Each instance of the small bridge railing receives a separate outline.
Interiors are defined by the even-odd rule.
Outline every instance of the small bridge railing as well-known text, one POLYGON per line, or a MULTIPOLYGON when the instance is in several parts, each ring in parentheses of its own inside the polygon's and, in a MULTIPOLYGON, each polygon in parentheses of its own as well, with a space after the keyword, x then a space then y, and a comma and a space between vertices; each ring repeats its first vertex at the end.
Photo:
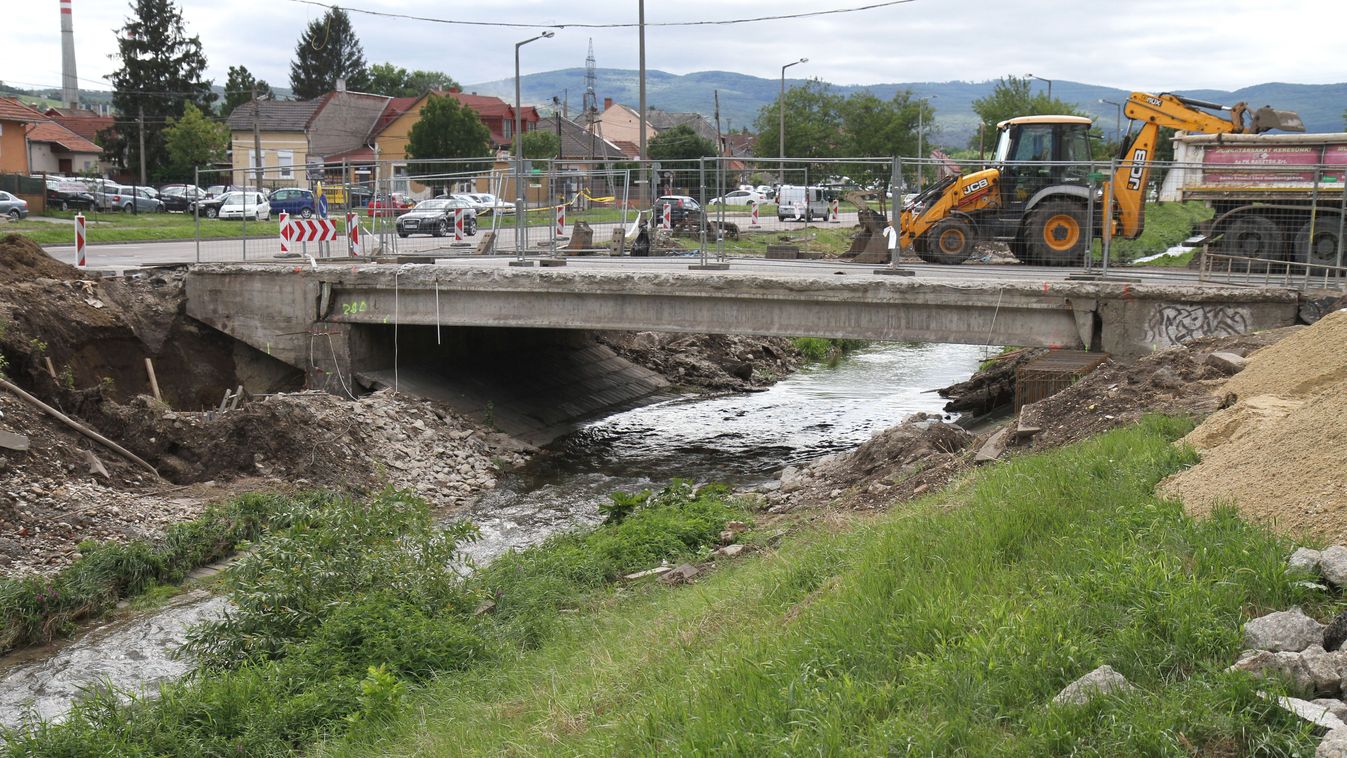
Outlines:
POLYGON ((1347 291, 1347 267, 1297 261, 1273 260, 1215 253, 1204 251, 1201 255, 1201 261, 1199 277, 1201 281, 1253 286, 1275 286, 1279 285, 1304 291, 1314 289, 1347 291))

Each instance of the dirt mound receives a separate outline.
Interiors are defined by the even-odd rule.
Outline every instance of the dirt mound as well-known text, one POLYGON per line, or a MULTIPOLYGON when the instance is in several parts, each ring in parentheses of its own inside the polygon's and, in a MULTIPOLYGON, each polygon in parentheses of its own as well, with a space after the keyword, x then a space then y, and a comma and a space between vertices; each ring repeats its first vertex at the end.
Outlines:
POLYGON ((71 280, 83 278, 84 272, 50 257, 34 242, 29 238, 18 234, 7 234, 0 238, 0 284, 7 284, 30 281, 39 278, 63 280, 71 280))
POLYGON ((1300 330, 1283 340, 1252 355, 1250 365, 1226 383, 1224 390, 1240 398, 1271 394, 1286 397, 1306 396, 1347 376, 1347 309, 1326 316, 1311 327, 1300 330))
POLYGON ((781 474, 779 490, 767 496, 773 510, 778 512, 804 505, 834 504, 849 508, 868 509, 911 498, 942 487, 967 466, 965 452, 975 440, 973 435, 958 427, 918 413, 898 425, 882 431, 852 451, 828 457, 801 468, 790 467, 781 474))
POLYGON ((1247 516, 1286 532, 1340 543, 1347 535, 1347 431, 1347 312, 1336 313, 1248 357, 1250 362, 1242 372, 1216 388, 1217 394, 1239 398, 1235 404, 1212 415, 1182 441, 1203 453, 1201 463, 1162 482, 1160 492, 1181 498, 1191 513, 1204 515, 1219 505, 1232 503, 1247 516))

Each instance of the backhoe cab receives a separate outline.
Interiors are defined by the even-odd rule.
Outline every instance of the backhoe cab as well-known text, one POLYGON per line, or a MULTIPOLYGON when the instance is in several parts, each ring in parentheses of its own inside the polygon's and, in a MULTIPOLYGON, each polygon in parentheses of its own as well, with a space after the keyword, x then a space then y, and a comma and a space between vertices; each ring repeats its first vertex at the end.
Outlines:
POLYGON ((1041 115, 1014 118, 998 123, 999 136, 991 167, 974 173, 947 178, 919 194, 901 213, 902 244, 910 244, 918 256, 931 263, 959 264, 971 257, 976 241, 994 240, 1006 242, 1020 261, 1048 265, 1066 265, 1081 261, 1088 242, 1088 162, 1091 156, 1089 131, 1092 121, 1086 117, 1041 115))

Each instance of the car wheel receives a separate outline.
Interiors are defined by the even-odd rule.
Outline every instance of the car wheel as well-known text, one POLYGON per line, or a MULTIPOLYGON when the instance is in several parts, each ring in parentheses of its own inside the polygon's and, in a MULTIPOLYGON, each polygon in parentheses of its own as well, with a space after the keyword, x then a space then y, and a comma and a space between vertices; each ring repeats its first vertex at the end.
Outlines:
POLYGON ((306 207, 300 212, 300 216, 305 219, 311 219, 314 213, 312 209, 306 207))
POLYGON ((131 212, 133 207, 131 203, 126 203, 121 208, 122 212, 131 212))
POLYGON ((18 209, 11 209, 7 214, 9 218, 13 221, 17 221, 20 219, 21 215, 18 209))
POLYGON ((477 223, 475 218, 467 221, 465 225, 465 229, 467 236, 475 236, 477 231, 477 223))
POLYGON ((208 208, 206 212, 206 216, 210 219, 214 219, 218 218, 219 211, 215 208, 208 208))
POLYGON ((436 225, 432 233, 432 236, 437 237, 442 237, 447 235, 449 231, 449 225, 447 219, 441 219, 436 225))
POLYGON ((59 204, 59 211, 65 212, 69 210, 69 204, 65 201, 61 201, 59 204))
POLYGON ((403 231, 399 231, 397 235, 401 238, 407 238, 409 235, 409 233, 403 231))

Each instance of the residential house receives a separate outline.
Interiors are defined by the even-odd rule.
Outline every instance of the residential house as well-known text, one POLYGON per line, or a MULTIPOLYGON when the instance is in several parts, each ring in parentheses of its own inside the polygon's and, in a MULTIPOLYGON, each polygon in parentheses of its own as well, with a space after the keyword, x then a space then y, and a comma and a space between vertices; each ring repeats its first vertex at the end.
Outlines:
MULTIPOLYGON (((615 102, 610 98, 605 98, 604 107, 593 127, 595 131, 621 148, 633 159, 639 157, 639 142, 641 133, 639 112, 631 107, 615 102)), ((717 136, 715 127, 701 114, 688 112, 671 112, 650 108, 647 112, 645 130, 647 142, 654 139, 661 132, 680 125, 688 125, 696 133, 714 144, 717 136)))
POLYGON ((42 122, 46 120, 42 113, 13 98, 0 97, 0 173, 10 173, 24 175, 31 173, 27 136, 27 129, 30 124, 42 122))
POLYGON ((49 173, 65 175, 96 175, 100 173, 100 161, 103 151, 99 146, 54 121, 45 120, 28 125, 26 137, 28 142, 30 173, 49 173))
MULTIPOLYGON (((44 115, 50 120, 74 133, 90 143, 100 146, 107 143, 102 141, 115 133, 116 120, 111 116, 83 108, 60 108, 52 107, 44 111, 44 115)), ((105 176, 115 173, 119 167, 119 157, 102 150, 99 156, 97 168, 93 173, 105 176)), ((75 169, 75 173, 80 173, 80 169, 75 169)))
POLYGON ((252 173, 257 165, 257 146, 260 142, 264 186, 276 187, 307 183, 306 167, 309 154, 309 128, 314 116, 324 101, 320 98, 306 101, 286 101, 262 100, 243 103, 231 112, 226 122, 231 132, 230 146, 232 173, 229 177, 202 174, 199 180, 202 185, 223 184, 256 185, 257 181, 252 173))

